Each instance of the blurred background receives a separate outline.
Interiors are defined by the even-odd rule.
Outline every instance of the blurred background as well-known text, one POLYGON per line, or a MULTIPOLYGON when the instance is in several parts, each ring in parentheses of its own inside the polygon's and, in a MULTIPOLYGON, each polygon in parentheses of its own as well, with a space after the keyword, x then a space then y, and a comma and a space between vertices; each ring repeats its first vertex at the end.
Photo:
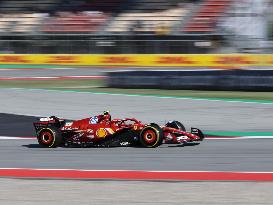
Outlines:
POLYGON ((176 54, 234 53, 272 53, 273 45, 273 0, 152 0, 34 0, 0 0, 0 54, 31 54, 35 53, 48 54, 176 54))

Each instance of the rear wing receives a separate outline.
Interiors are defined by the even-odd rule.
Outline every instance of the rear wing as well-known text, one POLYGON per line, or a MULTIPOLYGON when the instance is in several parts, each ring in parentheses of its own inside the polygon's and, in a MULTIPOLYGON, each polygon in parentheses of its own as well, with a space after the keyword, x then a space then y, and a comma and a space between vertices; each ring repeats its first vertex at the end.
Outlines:
POLYGON ((35 128, 36 132, 43 128, 49 127, 52 126, 59 128, 63 126, 65 124, 65 120, 64 119, 60 119, 54 116, 50 116, 52 117, 45 117, 39 118, 39 121, 38 122, 34 122, 33 124, 35 128))

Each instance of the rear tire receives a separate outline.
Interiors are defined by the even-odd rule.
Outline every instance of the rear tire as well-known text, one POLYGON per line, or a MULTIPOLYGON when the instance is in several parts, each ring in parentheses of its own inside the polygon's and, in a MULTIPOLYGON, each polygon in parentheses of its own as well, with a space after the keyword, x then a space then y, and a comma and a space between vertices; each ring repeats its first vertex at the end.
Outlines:
POLYGON ((156 124, 152 124, 142 129, 141 133, 140 131, 140 135, 139 139, 142 146, 148 148, 154 148, 160 146, 163 142, 163 137, 164 137, 162 129, 156 124))
POLYGON ((58 129, 54 127, 49 127, 51 128, 44 128, 39 131, 37 135, 38 141, 38 142, 41 146, 49 148, 53 148, 57 147, 61 145, 63 141, 61 133, 58 129))

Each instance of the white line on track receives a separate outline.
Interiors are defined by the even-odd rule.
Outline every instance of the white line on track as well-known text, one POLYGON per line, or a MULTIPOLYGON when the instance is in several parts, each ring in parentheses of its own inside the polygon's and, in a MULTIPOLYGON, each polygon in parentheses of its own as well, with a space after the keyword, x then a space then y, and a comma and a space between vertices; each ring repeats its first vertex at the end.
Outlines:
POLYGON ((33 139, 36 137, 19 137, 5 136, 0 136, 0 140, 26 140, 33 139))

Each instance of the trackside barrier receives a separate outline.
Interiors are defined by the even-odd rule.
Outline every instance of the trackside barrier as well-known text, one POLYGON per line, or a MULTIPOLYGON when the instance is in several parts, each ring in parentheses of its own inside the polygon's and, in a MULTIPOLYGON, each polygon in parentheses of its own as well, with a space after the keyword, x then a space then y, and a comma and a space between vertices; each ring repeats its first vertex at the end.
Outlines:
POLYGON ((258 91, 273 91, 273 70, 215 70, 207 71, 202 71, 130 71, 110 72, 108 73, 107 84, 108 87, 121 88, 144 88, 167 89, 184 89, 207 90, 235 90, 258 91))
POLYGON ((13 64, 46 65, 54 65, 99 66, 119 66, 154 67, 218 67, 223 67, 228 69, 231 68, 243 66, 273 66, 273 54, 199 54, 187 54, 181 55, 171 54, 167 55, 161 54, 125 54, 127 55, 119 54, 112 55, 108 54, 101 55, 93 54, 87 54, 81 55, 73 54, 69 55, 65 54, 58 54, 54 55, 46 54, 0 54, 0 64, 13 64))

